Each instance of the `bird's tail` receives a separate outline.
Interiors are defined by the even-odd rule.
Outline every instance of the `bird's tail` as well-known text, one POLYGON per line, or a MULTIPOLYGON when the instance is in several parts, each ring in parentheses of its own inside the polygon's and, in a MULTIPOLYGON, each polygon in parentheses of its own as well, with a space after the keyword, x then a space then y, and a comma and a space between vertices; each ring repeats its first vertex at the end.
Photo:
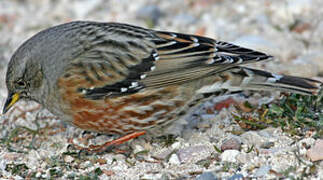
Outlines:
POLYGON ((201 93, 210 93, 216 91, 220 89, 228 89, 229 91, 252 90, 260 90, 273 91, 273 90, 289 92, 306 95, 317 95, 322 88, 323 83, 319 81, 307 78, 291 76, 280 75, 260 70, 253 69, 244 67, 235 67, 230 70, 222 73, 221 77, 222 81, 218 81, 214 84, 203 87, 198 91, 201 93))

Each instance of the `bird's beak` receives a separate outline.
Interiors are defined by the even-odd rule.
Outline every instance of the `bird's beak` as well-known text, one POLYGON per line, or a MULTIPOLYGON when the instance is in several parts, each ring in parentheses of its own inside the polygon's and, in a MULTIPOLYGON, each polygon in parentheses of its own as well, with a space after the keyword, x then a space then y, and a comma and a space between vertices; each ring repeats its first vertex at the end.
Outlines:
POLYGON ((4 114, 17 102, 20 98, 20 97, 19 93, 9 93, 3 109, 3 114, 4 114))

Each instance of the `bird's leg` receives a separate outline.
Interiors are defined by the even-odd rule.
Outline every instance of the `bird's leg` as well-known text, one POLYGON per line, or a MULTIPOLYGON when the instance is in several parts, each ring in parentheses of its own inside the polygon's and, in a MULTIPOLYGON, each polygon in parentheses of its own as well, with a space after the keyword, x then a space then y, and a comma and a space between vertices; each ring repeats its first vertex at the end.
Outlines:
POLYGON ((109 148, 112 148, 116 146, 124 143, 130 140, 143 135, 147 132, 145 131, 141 131, 139 132, 135 132, 124 136, 114 140, 110 141, 107 142, 101 145, 90 145, 88 148, 77 145, 73 142, 72 138, 68 139, 68 143, 69 143, 77 149, 83 151, 85 151, 95 153, 100 153, 105 151, 109 148))

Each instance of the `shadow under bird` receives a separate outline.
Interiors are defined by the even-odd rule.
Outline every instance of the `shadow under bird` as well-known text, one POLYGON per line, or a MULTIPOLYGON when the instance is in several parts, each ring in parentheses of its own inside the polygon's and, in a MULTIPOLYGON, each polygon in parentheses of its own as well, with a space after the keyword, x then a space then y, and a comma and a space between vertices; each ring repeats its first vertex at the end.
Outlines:
POLYGON ((242 67, 246 64, 263 61, 273 57, 264 53, 205 37, 179 33, 153 30, 131 25, 118 23, 105 23, 85 21, 76 21, 49 28, 38 33, 22 44, 13 55, 9 63, 6 78, 6 83, 9 93, 2 113, 6 113, 19 99, 32 100, 37 102, 61 119, 82 129, 101 133, 125 135, 122 140, 115 140, 113 144, 119 144, 129 139, 142 135, 147 131, 152 132, 159 128, 163 127, 180 118, 192 104, 197 104, 204 98, 197 98, 206 94, 215 93, 223 89, 229 91, 252 90, 277 90, 309 95, 315 95, 321 90, 322 82, 306 78, 280 75, 260 70, 242 67))

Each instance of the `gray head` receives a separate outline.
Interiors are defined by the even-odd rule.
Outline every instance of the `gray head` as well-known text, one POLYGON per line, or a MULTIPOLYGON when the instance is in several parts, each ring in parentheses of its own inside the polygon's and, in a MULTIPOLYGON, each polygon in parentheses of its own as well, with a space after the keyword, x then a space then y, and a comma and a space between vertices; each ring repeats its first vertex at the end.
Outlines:
POLYGON ((42 104, 43 104, 49 92, 55 85, 55 79, 59 76, 70 59, 71 59, 78 54, 75 52, 81 52, 79 44, 75 39, 77 36, 77 24, 73 23, 69 23, 57 26, 56 26, 40 32, 25 42, 16 50, 9 63, 6 78, 6 83, 8 90, 8 97, 3 110, 3 113, 7 112, 19 99, 33 100, 42 104))
POLYGON ((44 87, 46 83, 44 77, 41 63, 35 58, 34 54, 30 48, 30 47, 34 47, 32 41, 27 42, 22 45, 14 54, 9 62, 6 77, 6 83, 8 90, 8 97, 3 110, 3 113, 7 112, 19 99, 23 99, 32 100, 40 102, 40 97, 45 91, 44 87))

